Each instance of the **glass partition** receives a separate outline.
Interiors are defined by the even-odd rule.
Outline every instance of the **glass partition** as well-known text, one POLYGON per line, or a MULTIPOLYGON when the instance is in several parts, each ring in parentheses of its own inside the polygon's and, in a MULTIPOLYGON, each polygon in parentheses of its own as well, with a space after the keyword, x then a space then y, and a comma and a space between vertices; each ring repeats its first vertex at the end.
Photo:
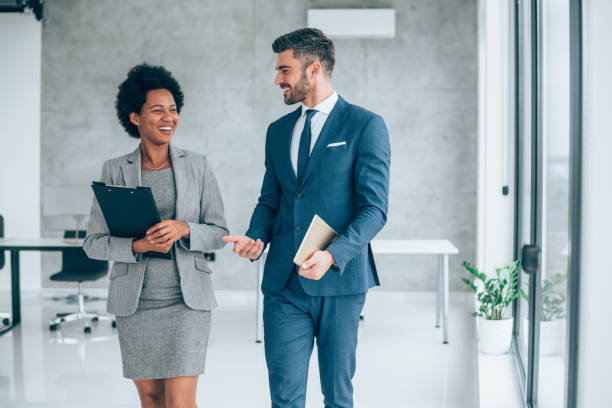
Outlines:
POLYGON ((567 307, 567 290, 569 239, 569 158, 570 140, 569 136, 570 122, 570 59, 569 0, 543 0, 541 6, 541 115, 543 148, 542 201, 543 210, 542 217, 541 299, 539 352, 538 401, 540 408, 558 408, 564 405, 564 386, 566 361, 565 350, 567 307))

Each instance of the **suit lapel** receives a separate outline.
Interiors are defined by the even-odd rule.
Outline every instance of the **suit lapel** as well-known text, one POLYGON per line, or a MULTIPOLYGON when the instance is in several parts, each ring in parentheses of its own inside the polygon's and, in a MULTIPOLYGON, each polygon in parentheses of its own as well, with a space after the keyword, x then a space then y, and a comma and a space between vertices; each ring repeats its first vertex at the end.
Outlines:
POLYGON ((175 213, 175 219, 179 220, 183 220, 182 210, 182 204, 187 193, 185 188, 188 184, 185 159, 183 158, 184 154, 183 150, 176 148, 173 144, 169 144, 169 154, 172 164, 174 174, 176 194, 175 213))
POLYGON ((138 186, 142 186, 141 175, 141 148, 139 143, 137 148, 131 153, 127 156, 126 163, 121 165, 121 169, 124 180, 125 186, 128 187, 134 188, 138 186))
POLYGON ((335 105, 326 121, 316 142, 307 164, 302 184, 306 182, 316 165, 327 149, 327 143, 332 137, 338 133, 349 111, 347 108, 348 105, 344 99, 339 96, 335 105))

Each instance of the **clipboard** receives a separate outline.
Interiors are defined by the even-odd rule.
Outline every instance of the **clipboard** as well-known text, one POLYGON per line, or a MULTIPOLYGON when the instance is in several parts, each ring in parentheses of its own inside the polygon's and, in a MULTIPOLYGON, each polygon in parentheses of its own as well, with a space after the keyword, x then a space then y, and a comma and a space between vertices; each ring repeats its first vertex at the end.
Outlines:
POLYGON ((321 218, 315 214, 293 260, 294 263, 299 266, 313 255, 312 254, 318 250, 324 250, 337 238, 338 234, 321 218))
MULTIPOLYGON (((150 227, 160 222, 161 218, 155 203, 151 189, 147 187, 140 187, 132 188, 120 186, 107 185, 102 182, 93 181, 91 186, 105 218, 109 231, 112 236, 142 239, 150 227)), ((146 256, 165 259, 173 259, 171 250, 167 253, 151 251, 142 254, 146 256)))

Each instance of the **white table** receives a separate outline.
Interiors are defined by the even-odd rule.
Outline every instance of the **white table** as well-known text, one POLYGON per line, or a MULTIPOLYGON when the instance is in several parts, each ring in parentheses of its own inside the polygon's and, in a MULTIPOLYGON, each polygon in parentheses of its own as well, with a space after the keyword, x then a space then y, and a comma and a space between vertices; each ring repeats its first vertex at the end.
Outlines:
POLYGON ((67 248, 74 248, 82 247, 84 240, 46 238, 38 239, 7 239, 0 239, 0 251, 9 250, 11 255, 11 323, 8 327, 0 329, 0 335, 1 335, 11 330, 19 324, 21 319, 20 290, 20 251, 60 251, 67 248))
MULTIPOLYGON (((438 255, 439 261, 437 275, 436 312, 436 327, 440 327, 440 316, 442 313, 443 341, 444 344, 448 344, 449 335, 448 330, 449 275, 449 256, 460 252, 449 240, 444 239, 438 240, 415 240, 399 239, 397 240, 374 240, 371 242, 373 254, 433 255, 438 255)), ((256 342, 262 342, 263 324, 263 299, 260 288, 263 275, 264 263, 266 254, 265 252, 257 263, 256 261, 257 275, 257 287, 256 330, 256 342)))
POLYGON ((39 239, 20 239, 0 238, 0 251, 6 250, 10 251, 11 257, 11 324, 7 327, 0 327, 0 335, 1 335, 11 330, 19 324, 21 320, 20 289, 20 251, 60 251, 69 248, 83 247, 84 239, 43 238, 39 239))

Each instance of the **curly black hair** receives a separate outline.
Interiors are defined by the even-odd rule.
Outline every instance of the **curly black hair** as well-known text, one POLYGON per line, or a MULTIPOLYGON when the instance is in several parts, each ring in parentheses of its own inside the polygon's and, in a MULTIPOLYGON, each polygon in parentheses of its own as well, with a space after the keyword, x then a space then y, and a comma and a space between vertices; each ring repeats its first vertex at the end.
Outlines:
POLYGON ((151 90, 162 89, 166 89, 173 95, 176 105, 179 114, 183 105, 184 97, 179 84, 169 71, 161 66, 152 66, 144 63, 133 67, 128 73, 126 80, 120 84, 116 100, 116 109, 119 122, 129 135, 135 138, 141 138, 138 129, 130 120, 129 115, 133 112, 140 114, 143 106, 146 101, 147 92, 151 90))

